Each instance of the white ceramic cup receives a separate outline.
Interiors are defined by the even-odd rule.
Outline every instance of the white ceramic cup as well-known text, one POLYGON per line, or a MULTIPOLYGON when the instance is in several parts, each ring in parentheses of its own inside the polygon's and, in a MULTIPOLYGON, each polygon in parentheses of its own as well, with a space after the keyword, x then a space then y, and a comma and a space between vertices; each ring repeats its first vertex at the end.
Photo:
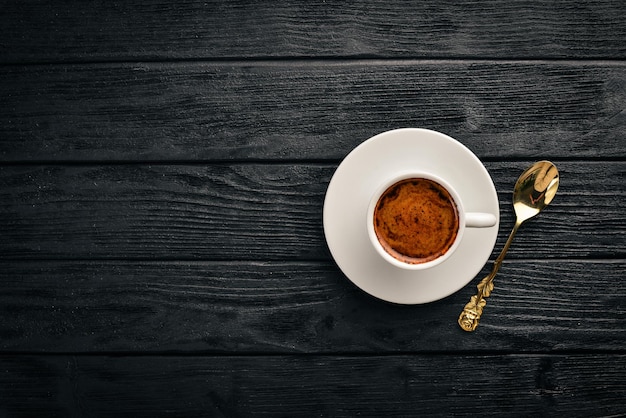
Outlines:
POLYGON ((464 234, 465 228, 482 228, 496 226, 497 218, 494 214, 474 212, 466 212, 464 208, 462 200, 456 190, 441 177, 426 172, 412 171, 402 173, 387 180, 377 188, 371 198, 367 212, 367 227, 368 235, 372 245, 380 256, 389 263, 399 268, 411 270, 422 270, 432 268, 442 263, 450 257, 458 247, 462 240, 464 234), (374 224, 374 213, 379 200, 388 188, 401 181, 412 178, 418 178, 427 179, 436 182, 448 191, 456 207, 459 221, 459 225, 455 239, 452 244, 446 252, 440 256, 432 260, 418 263, 411 263, 400 260, 387 252, 379 240, 375 231, 374 224))

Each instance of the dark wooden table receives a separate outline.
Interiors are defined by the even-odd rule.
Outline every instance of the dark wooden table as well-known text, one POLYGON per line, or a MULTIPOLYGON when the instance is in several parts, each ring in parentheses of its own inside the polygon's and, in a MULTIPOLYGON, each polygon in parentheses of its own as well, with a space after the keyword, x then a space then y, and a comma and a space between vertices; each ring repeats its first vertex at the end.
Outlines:
POLYGON ((626 192, 626 4, 622 1, 348 1, 230 2, 194 1, 6 1, 0 7, 0 417, 62 416, 425 416, 626 416, 626 192), (559 193, 547 211, 523 226, 502 268, 478 331, 469 334, 457 327, 456 318, 492 262, 468 285, 450 297, 424 305, 400 306, 377 300, 355 287, 337 267, 328 250, 322 228, 322 205, 329 180, 342 159, 356 146, 377 133, 400 127, 422 127, 441 131, 459 140, 482 160, 494 180, 500 201, 501 223, 492 261, 513 225, 511 189, 520 171, 537 159, 552 159, 562 172, 559 193))

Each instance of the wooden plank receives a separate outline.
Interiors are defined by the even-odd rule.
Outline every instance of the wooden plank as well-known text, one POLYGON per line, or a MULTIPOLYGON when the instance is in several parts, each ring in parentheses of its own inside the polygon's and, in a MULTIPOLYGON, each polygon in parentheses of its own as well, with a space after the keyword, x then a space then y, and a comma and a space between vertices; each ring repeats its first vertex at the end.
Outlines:
MULTIPOLYGON (((271 165, 256 164, 218 165, 182 165, 10 166, 0 167, 0 259, 128 259, 277 260, 329 260, 329 255, 323 233, 322 210, 326 188, 336 166, 323 164, 271 165)), ((546 211, 523 226, 508 256, 512 258, 577 257, 613 258, 626 256, 623 197, 626 162, 559 162, 563 179, 558 196, 546 211)), ((498 245, 502 246, 513 224, 511 192, 516 179, 529 162, 488 162, 487 166, 500 193, 502 218, 498 245)))
POLYGON ((80 357, 71 356, 37 357, 0 356, 0 393, 5 394, 0 410, 6 416, 131 416, 139 417, 170 416, 393 416, 413 411, 422 416, 484 416, 497 417, 527 415, 538 416, 620 416, 626 412, 624 374, 626 370, 626 355, 504 355, 500 356, 476 356, 294 357, 80 357))
POLYGON ((175 3, 160 1, 126 1, 122 3, 69 1, 61 2, 3 1, 0 25, 4 29, 0 53, 3 62, 34 62, 108 60, 150 60, 249 57, 414 57, 583 58, 626 58, 626 26, 623 19, 626 9, 623 2, 607 0, 599 1, 562 0, 548 3, 494 0, 475 2, 442 0, 406 3, 399 1, 318 2, 294 1, 267 4, 254 1, 179 1, 175 3))
POLYGON ((547 62, 385 61, 253 62, 243 61, 228 63, 204 63, 19 66, 0 67, 0 162, 83 161, 153 161, 330 160, 337 161, 366 139, 385 130, 403 127, 423 127, 445 132, 465 144, 481 158, 626 158, 626 111, 626 65, 621 62, 547 62))
POLYGON ((253 353, 320 353, 469 352, 525 352, 550 350, 619 351, 626 347, 625 309, 626 287, 623 280, 626 261, 509 260, 504 263, 478 329, 474 334, 462 331, 456 322, 463 307, 476 292, 475 285, 487 272, 490 264, 466 287, 445 299, 425 305, 404 306, 383 302, 364 293, 350 282, 333 263, 187 262, 52 261, 0 263, 0 278, 3 288, 0 294, 0 351, 5 352, 96 353, 100 352, 253 353))

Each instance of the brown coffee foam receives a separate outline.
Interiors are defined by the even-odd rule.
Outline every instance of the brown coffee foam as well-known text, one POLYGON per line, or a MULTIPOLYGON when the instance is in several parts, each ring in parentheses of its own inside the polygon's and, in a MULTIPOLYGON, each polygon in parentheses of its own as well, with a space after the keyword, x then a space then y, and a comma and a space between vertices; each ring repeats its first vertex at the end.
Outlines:
POLYGON ((459 227, 459 218, 456 206, 449 192, 441 185, 431 180, 422 178, 413 178, 399 181, 387 189, 379 199, 374 212, 374 228, 379 241, 385 250, 395 258, 401 261, 411 264, 421 264, 435 259, 446 253, 454 243, 459 227))

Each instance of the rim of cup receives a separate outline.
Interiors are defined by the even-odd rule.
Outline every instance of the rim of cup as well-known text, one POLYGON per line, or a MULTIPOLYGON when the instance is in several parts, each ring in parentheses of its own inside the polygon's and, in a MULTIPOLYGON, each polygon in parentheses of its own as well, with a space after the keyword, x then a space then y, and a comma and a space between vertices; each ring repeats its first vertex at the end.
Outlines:
POLYGON ((377 252, 381 257, 391 264, 402 269, 413 270, 423 270, 432 268, 444 262, 453 254, 460 244, 463 236, 466 225, 465 214, 461 199, 455 189, 447 182, 440 177, 429 172, 417 171, 407 171, 398 174, 384 181, 376 190, 372 196, 368 207, 366 220, 369 239, 377 252), (375 232, 373 215, 377 204, 383 193, 390 187, 396 183, 411 178, 420 178, 430 180, 439 184, 446 189, 452 198, 456 208, 459 219, 459 225, 454 242, 446 252, 436 259, 421 263, 409 263, 399 260, 386 251, 380 242, 375 232))

